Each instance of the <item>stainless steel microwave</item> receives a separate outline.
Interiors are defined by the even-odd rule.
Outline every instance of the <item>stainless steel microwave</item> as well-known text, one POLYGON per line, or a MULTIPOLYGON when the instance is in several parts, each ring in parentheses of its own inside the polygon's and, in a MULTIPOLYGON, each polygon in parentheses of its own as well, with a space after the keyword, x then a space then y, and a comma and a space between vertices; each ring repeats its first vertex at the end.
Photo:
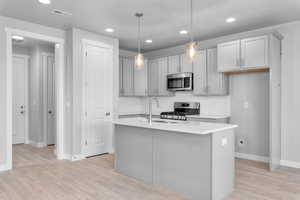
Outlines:
POLYGON ((186 72, 188 73, 180 73, 167 75, 167 89, 170 91, 189 91, 193 90, 193 73, 186 72))

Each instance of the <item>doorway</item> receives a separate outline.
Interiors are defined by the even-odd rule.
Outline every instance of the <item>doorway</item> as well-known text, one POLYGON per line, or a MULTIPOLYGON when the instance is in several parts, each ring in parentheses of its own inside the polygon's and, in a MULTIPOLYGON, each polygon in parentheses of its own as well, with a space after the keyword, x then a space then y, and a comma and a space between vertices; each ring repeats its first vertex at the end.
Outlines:
POLYGON ((13 90, 12 94, 13 100, 13 132, 12 136, 13 142, 13 167, 18 166, 22 166, 38 162, 46 159, 54 157, 55 146, 56 142, 55 94, 55 58, 54 54, 55 50, 55 43, 48 42, 21 36, 14 35, 12 41, 12 47, 13 57, 12 62, 13 84, 13 90), (43 159, 43 154, 38 154, 47 148, 48 152, 53 154, 52 157, 49 155, 44 155, 45 159, 43 159), (32 154, 32 156, 26 155, 26 154, 32 154))
POLYGON ((13 145, 30 145, 36 148, 46 148, 46 153, 50 149, 55 159, 64 159, 63 149, 64 97, 64 39, 52 37, 24 31, 6 28, 7 38, 7 64, 8 68, 7 75, 8 78, 7 83, 7 106, 12 108, 7 110, 7 125, 9 130, 7 137, 7 169, 12 169, 13 157, 13 145), (54 145, 50 148, 47 145, 54 145))

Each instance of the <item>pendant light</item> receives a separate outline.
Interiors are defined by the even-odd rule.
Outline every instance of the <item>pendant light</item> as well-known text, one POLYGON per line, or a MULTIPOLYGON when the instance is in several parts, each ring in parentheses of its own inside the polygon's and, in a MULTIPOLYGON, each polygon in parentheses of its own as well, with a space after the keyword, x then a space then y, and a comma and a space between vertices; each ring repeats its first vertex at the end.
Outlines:
POLYGON ((193 0, 190 0, 190 42, 187 46, 186 52, 187 56, 192 63, 196 55, 197 51, 197 44, 195 41, 194 43, 193 27, 193 0))
POLYGON ((135 57, 135 67, 138 69, 142 69, 144 66, 144 57, 142 53, 141 52, 141 41, 140 37, 141 33, 141 17, 143 17, 143 13, 136 13, 135 16, 137 17, 138 21, 138 53, 135 57))

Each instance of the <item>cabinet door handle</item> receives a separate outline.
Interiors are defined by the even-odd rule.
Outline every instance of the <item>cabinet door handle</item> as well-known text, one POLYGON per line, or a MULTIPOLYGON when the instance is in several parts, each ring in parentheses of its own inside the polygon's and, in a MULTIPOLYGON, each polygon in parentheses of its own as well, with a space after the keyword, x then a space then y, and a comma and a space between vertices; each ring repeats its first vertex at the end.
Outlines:
POLYGON ((110 112, 106 112, 105 114, 106 116, 110 116, 112 114, 110 112))

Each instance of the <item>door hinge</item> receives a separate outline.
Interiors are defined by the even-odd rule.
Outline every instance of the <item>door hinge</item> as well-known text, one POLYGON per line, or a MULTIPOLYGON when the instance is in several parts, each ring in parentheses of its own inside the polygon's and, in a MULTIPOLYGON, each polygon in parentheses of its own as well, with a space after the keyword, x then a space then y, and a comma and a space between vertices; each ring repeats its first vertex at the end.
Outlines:
POLYGON ((86 50, 85 55, 86 57, 88 54, 86 50))

